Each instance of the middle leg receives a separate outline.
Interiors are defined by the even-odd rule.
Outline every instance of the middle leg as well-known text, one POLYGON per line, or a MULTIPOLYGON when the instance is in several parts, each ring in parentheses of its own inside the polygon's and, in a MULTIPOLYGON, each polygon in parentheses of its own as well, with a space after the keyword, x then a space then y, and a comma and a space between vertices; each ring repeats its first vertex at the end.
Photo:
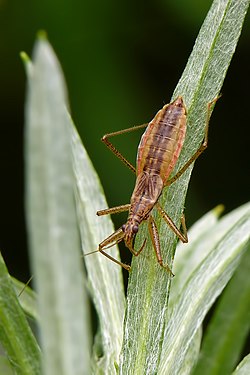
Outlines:
POLYGON ((160 242, 158 230, 155 222, 152 216, 150 216, 148 220, 149 220, 148 224, 149 228, 149 231, 152 243, 156 254, 157 260, 160 266, 166 269, 168 273, 170 273, 171 276, 175 276, 174 275, 167 263, 163 265, 163 261, 161 253, 160 242))
POLYGON ((157 210, 165 221, 177 236, 183 243, 187 243, 188 242, 187 231, 185 220, 185 215, 183 214, 181 218, 181 222, 183 231, 183 233, 179 230, 173 221, 170 217, 164 210, 160 205, 158 202, 156 205, 157 210))

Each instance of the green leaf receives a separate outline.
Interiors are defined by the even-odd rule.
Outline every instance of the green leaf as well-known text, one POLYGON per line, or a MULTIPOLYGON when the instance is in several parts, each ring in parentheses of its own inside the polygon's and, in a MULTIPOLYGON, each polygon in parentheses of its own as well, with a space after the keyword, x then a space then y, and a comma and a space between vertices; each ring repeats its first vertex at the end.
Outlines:
POLYGON ((219 374, 227 374, 231 373, 237 363, 250 328, 250 301, 249 297, 250 293, 250 241, 246 248, 246 252, 242 259, 240 264, 233 277, 230 281, 218 304, 205 334, 198 364, 194 372, 195 375, 206 374, 212 375, 219 374))
MULTIPOLYGON (((25 315, 20 305, 13 286, 12 281, 1 255, 0 256, 0 336, 1 343, 6 353, 12 367, 16 374, 21 375, 31 375, 40 374, 40 350, 26 319, 25 315)), ((1 366, 4 365, 2 360, 1 366)), ((5 372, 1 372, 1 374, 5 374, 5 372)))
POLYGON ((20 304, 25 313, 30 317, 37 321, 39 320, 39 318, 37 310, 37 296, 35 292, 27 285, 12 277, 12 280, 13 286, 15 290, 20 304))
POLYGON ((194 336, 192 337, 191 342, 187 351, 181 367, 181 374, 183 375, 187 374, 188 375, 190 374, 190 369, 192 369, 197 360, 200 351, 200 347, 202 339, 202 327, 200 327, 196 332, 194 336))
POLYGON ((12 368, 11 367, 10 363, 7 358, 6 358, 2 356, 0 356, 0 374, 9 375, 15 375, 15 374, 12 368))
MULTIPOLYGON (((125 301, 121 268, 116 265, 104 256, 96 253, 84 257, 88 274, 90 291, 99 317, 100 327, 99 343, 95 345, 93 366, 95 367, 94 373, 102 372, 105 374, 110 374, 115 373, 115 362, 118 362, 121 348, 123 333, 123 325, 125 301)), ((99 209, 107 207, 103 192, 98 178, 78 135, 74 127, 72 125, 72 145, 74 170, 77 184, 76 197, 83 252, 86 253, 96 250, 100 242, 114 231, 110 218, 107 216, 101 217, 97 217, 96 213, 99 209)), ((109 253, 118 260, 119 258, 117 247, 113 247, 109 253)))
POLYGON ((65 86, 61 70, 55 55, 49 44, 43 36, 36 44, 33 57, 33 64, 29 63, 27 67, 28 81, 28 90, 26 108, 25 152, 26 170, 26 201, 27 217, 31 262, 37 294, 41 341, 44 355, 42 364, 44 373, 53 375, 58 374, 73 375, 89 373, 90 340, 89 327, 90 327, 88 306, 83 273, 74 196, 74 178, 71 151, 71 137, 69 117, 66 110, 67 103, 65 86))
MULTIPOLYGON (((215 0, 212 5, 201 29, 193 50, 183 74, 175 90, 173 98, 179 95, 183 96, 188 112, 188 118, 187 133, 183 149, 176 167, 175 173, 188 161, 198 148, 202 141, 208 113, 208 103, 219 95, 227 70, 236 47, 249 3, 249 0, 215 0)), ((166 315, 170 282, 170 276, 157 264, 154 251, 148 238, 147 245, 140 256, 133 259, 128 288, 127 311, 124 332, 124 341, 121 359, 121 373, 125 374, 132 373, 157 373, 162 347, 162 342, 166 321, 166 315)), ((175 223, 179 226, 192 167, 190 167, 175 183, 163 192, 160 202, 175 223)), ((176 237, 155 212, 156 220, 161 240, 161 246, 164 260, 171 268, 177 241, 176 237)), ((137 244, 138 248, 147 234, 147 225, 140 229, 137 244)))
POLYGON ((248 203, 236 209, 228 215, 224 216, 221 220, 218 220, 218 214, 220 214, 222 208, 219 206, 202 217, 189 231, 189 238, 190 240, 188 244, 179 243, 177 247, 174 266, 175 277, 171 286, 170 299, 170 303, 172 306, 182 292, 182 290, 192 273, 207 255, 212 247, 216 245, 227 232, 246 212, 248 205, 248 203))
MULTIPOLYGON (((245 213, 248 205, 244 205, 225 216, 220 220, 217 219, 222 210, 222 206, 218 206, 213 210, 205 215, 197 222, 194 225, 189 232, 189 237, 190 241, 186 246, 180 243, 178 244, 175 259, 174 268, 175 276, 173 280, 170 292, 170 298, 169 305, 170 313, 174 306, 181 297, 183 290, 191 275, 206 257, 213 246, 215 246, 228 231, 231 228, 237 223, 245 213)), ((196 334, 193 340, 189 347, 185 358, 190 358, 188 365, 188 373, 190 372, 190 368, 196 363, 198 356, 193 354, 193 346, 200 345, 200 341, 198 342, 200 336, 196 334)), ((202 330, 198 327, 198 331, 202 330)))
POLYGON ((237 367, 235 371, 234 370, 233 375, 249 375, 250 371, 250 354, 248 354, 241 362, 237 367))
MULTIPOLYGON (((215 246, 228 231, 231 228, 239 221, 248 209, 248 205, 244 205, 238 208, 218 221, 218 214, 220 214, 222 210, 222 206, 219 206, 204 216, 197 222, 194 225, 189 232, 189 237, 190 241, 186 246, 180 243, 178 244, 175 258, 174 271, 176 275, 173 280, 170 293, 170 300, 169 305, 170 313, 174 306, 181 297, 183 290, 191 275, 206 257, 213 246, 215 246)), ((193 355, 193 347, 198 339, 195 334, 194 342, 190 343, 186 357, 191 357, 192 362, 189 361, 189 369, 188 374, 190 372, 191 364, 195 365, 198 357, 193 355), (191 351, 191 355, 189 354, 189 350, 191 351)))
MULTIPOLYGON (((218 238, 211 237, 211 233, 219 224, 222 225, 218 217, 221 213, 223 209, 223 206, 218 206, 206 214, 191 227, 188 233, 189 242, 186 244, 179 242, 177 246, 175 257, 174 265, 173 269, 175 276, 172 282, 170 294, 169 307, 173 306, 181 292, 191 274, 197 266, 206 256, 210 248, 209 246, 204 247, 204 241, 212 240, 214 244, 218 238)), ((239 209, 234 215, 235 221, 239 220, 242 215, 243 209, 239 209)), ((228 226, 226 222, 224 225, 226 231, 228 230, 228 226)), ((221 237, 220 231, 218 235, 221 237)))
MULTIPOLYGON (((181 370, 194 336, 200 327, 205 316, 212 304, 228 282, 239 263, 243 254, 246 249, 246 245, 250 239, 250 204, 245 205, 245 213, 235 224, 233 219, 231 225, 228 225, 228 230, 225 234, 221 232, 219 225, 210 233, 210 237, 217 236, 217 230, 221 233, 221 239, 214 245, 213 243, 208 254, 205 258, 192 273, 183 288, 178 300, 175 304, 172 314, 167 323, 163 342, 161 360, 158 374, 178 374, 181 370)), ((207 247, 206 242, 203 247, 207 247)))

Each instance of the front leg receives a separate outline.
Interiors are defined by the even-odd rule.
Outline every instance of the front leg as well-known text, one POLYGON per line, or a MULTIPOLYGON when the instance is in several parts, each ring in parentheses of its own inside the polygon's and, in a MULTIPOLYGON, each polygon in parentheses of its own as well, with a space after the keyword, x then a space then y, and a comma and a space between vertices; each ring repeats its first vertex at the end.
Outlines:
POLYGON ((109 138, 114 136, 123 134, 128 133, 145 127, 149 124, 144 124, 122 130, 106 134, 101 139, 110 150, 134 173, 136 173, 136 170, 134 166, 122 155, 120 151, 118 151, 115 147, 109 140, 109 138))
POLYGON ((208 145, 208 137, 209 123, 211 115, 211 108, 217 101, 220 97, 220 96, 216 97, 212 101, 207 104, 207 114, 205 132, 203 141, 199 148, 197 150, 178 172, 171 178, 164 183, 164 186, 169 186, 179 178, 188 168, 200 155, 204 152, 208 145))
POLYGON ((120 228, 117 230, 100 243, 99 246, 98 250, 105 256, 128 271, 130 271, 131 267, 128 265, 116 259, 104 251, 105 250, 117 244, 121 241, 122 241, 124 237, 124 233, 122 229, 120 228))

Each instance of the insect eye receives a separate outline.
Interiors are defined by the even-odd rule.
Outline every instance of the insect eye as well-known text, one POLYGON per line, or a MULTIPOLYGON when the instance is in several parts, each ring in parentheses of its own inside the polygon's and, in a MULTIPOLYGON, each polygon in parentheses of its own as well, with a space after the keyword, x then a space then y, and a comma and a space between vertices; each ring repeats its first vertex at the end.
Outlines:
POLYGON ((138 225, 134 225, 132 228, 133 233, 136 234, 138 231, 138 225))
POLYGON ((124 233, 125 231, 125 224, 123 224, 121 228, 124 233))

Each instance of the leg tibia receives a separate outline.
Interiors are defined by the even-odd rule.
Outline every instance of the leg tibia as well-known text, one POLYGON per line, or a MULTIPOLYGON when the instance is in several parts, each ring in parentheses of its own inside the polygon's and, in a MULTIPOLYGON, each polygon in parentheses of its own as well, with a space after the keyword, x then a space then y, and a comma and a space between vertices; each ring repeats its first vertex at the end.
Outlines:
POLYGON ((164 186, 169 186, 179 178, 188 168, 204 151, 207 147, 208 143, 208 137, 209 123, 211 115, 211 108, 216 102, 219 98, 221 96, 217 97, 207 104, 207 110, 206 125, 205 129, 203 142, 197 150, 178 172, 171 178, 165 182, 164 186))
POLYGON ((185 221, 185 217, 183 213, 181 220, 183 231, 183 233, 180 231, 169 216, 163 209, 158 202, 156 206, 158 210, 158 211, 162 217, 169 226, 177 236, 183 243, 187 243, 188 242, 187 231, 185 221))
POLYGON ((135 167, 122 155, 120 151, 118 151, 115 147, 109 140, 109 138, 114 136, 123 134, 128 133, 145 127, 149 124, 143 124, 138 126, 137 126, 122 130, 115 132, 109 133, 103 136, 101 140, 102 140, 105 144, 121 161, 130 169, 135 173, 136 171, 135 167))
POLYGON ((125 204, 127 205, 122 205, 110 208, 109 208, 102 210, 97 211, 97 215, 100 216, 106 215, 108 214, 112 214, 128 211, 130 207, 130 204, 125 204))

